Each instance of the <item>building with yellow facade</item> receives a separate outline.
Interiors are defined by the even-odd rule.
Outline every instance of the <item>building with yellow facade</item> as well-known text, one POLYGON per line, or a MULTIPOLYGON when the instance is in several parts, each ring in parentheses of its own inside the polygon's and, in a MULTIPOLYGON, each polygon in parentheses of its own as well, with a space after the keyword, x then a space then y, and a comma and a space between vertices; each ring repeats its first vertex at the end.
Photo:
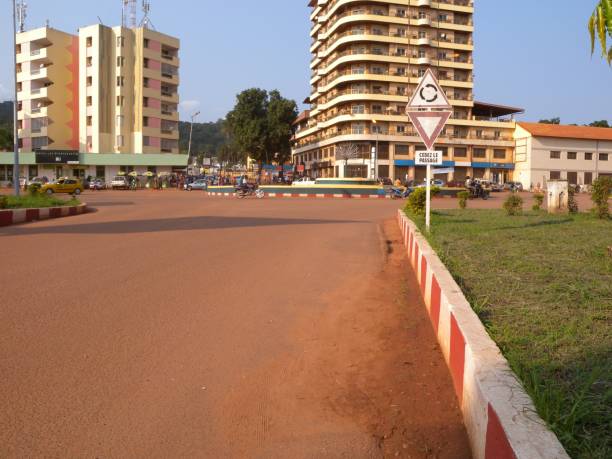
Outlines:
POLYGON ((306 102, 310 104, 310 111, 303 114, 297 121, 293 157, 299 169, 312 176, 365 177, 373 167, 372 156, 376 156, 377 176, 421 181, 425 176, 425 168, 414 166, 415 151, 424 147, 405 113, 406 106, 425 71, 430 67, 446 92, 452 106, 453 113, 436 146, 444 155, 445 179, 462 181, 469 176, 502 182, 511 179, 513 168, 515 115, 523 110, 474 101, 473 20, 474 7, 472 0, 397 0, 391 1, 369 0, 311 0, 311 93, 306 102))
MULTIPOLYGON (((18 111, 18 129, 21 170, 19 176, 29 178, 40 176, 54 178, 62 176, 110 178, 119 172, 162 173, 184 170, 187 166, 187 156, 179 154, 179 40, 146 27, 108 27, 98 24, 81 28, 76 36, 47 27, 17 33, 18 111)), ((0 181, 12 181, 12 174, 8 170, 13 158, 7 153, 0 153, 0 181)))

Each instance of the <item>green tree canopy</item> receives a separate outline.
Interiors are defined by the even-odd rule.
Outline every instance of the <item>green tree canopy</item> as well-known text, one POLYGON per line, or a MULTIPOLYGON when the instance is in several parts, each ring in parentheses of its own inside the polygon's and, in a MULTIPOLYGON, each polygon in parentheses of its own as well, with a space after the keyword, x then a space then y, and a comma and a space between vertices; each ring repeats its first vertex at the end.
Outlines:
POLYGON ((609 128, 611 127, 607 120, 598 120, 600 121, 595 121, 589 124, 590 127, 598 127, 609 128))
POLYGON ((287 160, 290 154, 290 141, 292 134, 292 123, 298 115, 297 105, 294 101, 283 98, 279 92, 275 90, 270 92, 257 88, 250 88, 237 95, 237 100, 234 109, 228 113, 226 121, 226 129, 233 141, 233 146, 241 153, 249 156, 259 163, 269 163, 275 160, 281 163, 287 160))
POLYGON ((607 42, 608 37, 612 39, 612 0, 599 0, 599 1, 594 11, 589 20, 588 27, 591 40, 591 53, 595 53, 595 46, 596 40, 598 37, 602 50, 602 56, 607 59, 608 64, 612 64, 612 45, 608 49, 607 42))
POLYGON ((543 119, 539 121, 539 123, 544 124, 553 124, 558 125, 561 123, 561 119, 558 117, 554 118, 548 119, 543 119))

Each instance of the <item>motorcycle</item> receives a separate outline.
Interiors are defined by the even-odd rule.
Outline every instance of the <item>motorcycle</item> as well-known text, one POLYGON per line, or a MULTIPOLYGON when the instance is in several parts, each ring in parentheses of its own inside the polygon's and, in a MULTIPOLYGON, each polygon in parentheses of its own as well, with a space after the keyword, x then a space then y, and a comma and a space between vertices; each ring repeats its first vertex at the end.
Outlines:
POLYGON ((265 195, 264 191, 258 188, 257 185, 246 184, 248 185, 241 185, 235 188, 235 195, 238 199, 242 199, 249 196, 254 196, 259 199, 263 198, 265 195))
POLYGON ((406 188, 392 187, 388 192, 390 195, 392 199, 407 199, 413 190, 414 189, 407 187, 406 188))

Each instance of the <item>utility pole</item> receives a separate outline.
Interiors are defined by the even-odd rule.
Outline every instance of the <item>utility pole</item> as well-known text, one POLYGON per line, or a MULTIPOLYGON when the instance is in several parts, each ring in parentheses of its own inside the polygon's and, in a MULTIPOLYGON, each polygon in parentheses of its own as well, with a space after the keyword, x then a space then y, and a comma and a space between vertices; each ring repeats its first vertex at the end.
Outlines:
POLYGON ((14 75, 14 98, 13 115, 14 157, 13 180, 15 193, 16 197, 20 195, 20 173, 19 156, 18 133, 18 129, 17 125, 18 119, 18 98, 17 75, 16 36, 17 30, 16 21, 17 23, 16 8, 16 0, 13 0, 13 51, 14 67, 13 71, 14 75))
POLYGON ((191 116, 191 120, 190 131, 188 149, 188 160, 187 162, 189 166, 191 155, 192 135, 193 131, 193 127, 194 119, 200 114, 200 110, 192 115, 191 116))

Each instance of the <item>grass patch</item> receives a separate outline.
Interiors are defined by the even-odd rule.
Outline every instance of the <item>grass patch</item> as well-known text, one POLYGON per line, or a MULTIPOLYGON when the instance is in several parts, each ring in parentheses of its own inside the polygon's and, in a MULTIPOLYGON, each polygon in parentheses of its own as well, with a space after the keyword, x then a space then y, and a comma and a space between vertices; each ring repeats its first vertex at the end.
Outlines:
POLYGON ((26 195, 18 197, 14 196, 5 196, 6 200, 6 209, 40 208, 71 206, 77 206, 81 202, 74 198, 67 200, 52 196, 41 194, 36 195, 26 195))
MULTIPOLYGON (((542 212, 526 212, 519 216, 507 216, 502 210, 464 210, 460 211, 437 211, 432 216, 432 232, 427 237, 462 289, 464 293, 533 399, 540 415, 557 435, 570 455, 577 459, 612 458, 612 288, 612 259, 607 253, 607 247, 612 245, 612 220, 600 220, 588 214, 552 216, 542 212)), ((424 217, 411 216, 424 233, 424 217)))

